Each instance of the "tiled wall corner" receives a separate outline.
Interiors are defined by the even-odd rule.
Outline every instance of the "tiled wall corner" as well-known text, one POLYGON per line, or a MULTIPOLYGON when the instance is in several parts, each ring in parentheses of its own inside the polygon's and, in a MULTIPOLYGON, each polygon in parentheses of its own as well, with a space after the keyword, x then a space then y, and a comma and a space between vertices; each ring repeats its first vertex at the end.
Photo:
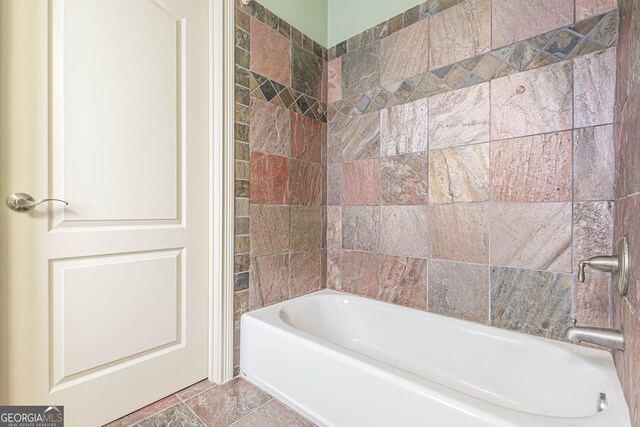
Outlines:
MULTIPOLYGON (((619 4, 621 21, 620 26, 620 36, 617 48, 617 82, 613 129, 615 170, 615 197, 614 232, 611 244, 623 235, 627 235, 630 257, 630 280, 628 294, 621 298, 612 285, 612 307, 613 327, 624 329, 625 341, 625 352, 614 352, 614 357, 630 411, 632 425, 640 425, 640 344, 640 173, 640 66, 640 2, 636 0, 620 0, 619 4)), ((600 133, 609 137, 609 128, 602 128, 600 133)), ((586 2, 578 1, 585 7, 594 7, 586 2)), ((597 139, 594 131, 593 140, 597 139)))
POLYGON ((236 210, 235 227, 235 302, 234 367, 238 374, 240 318, 243 313, 317 290, 324 287, 323 272, 326 267, 325 248, 326 164, 326 101, 328 94, 327 50, 275 15, 255 0, 247 6, 238 0, 235 9, 235 60, 236 66, 235 153, 236 210))

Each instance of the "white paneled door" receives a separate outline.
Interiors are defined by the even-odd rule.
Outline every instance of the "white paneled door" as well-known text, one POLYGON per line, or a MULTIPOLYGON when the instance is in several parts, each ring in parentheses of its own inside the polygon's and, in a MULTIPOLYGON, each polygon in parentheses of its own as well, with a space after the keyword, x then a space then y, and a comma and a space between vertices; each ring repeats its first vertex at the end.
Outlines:
POLYGON ((3 319, 12 323, 4 338, 10 349, 0 367, 8 384, 4 403, 65 405, 66 426, 99 426, 207 377, 208 369, 208 298, 209 15, 208 0, 7 0, 4 11, 29 18, 23 30, 25 52, 12 52, 13 63, 2 66, 17 101, 13 137, 5 153, 12 157, 11 192, 28 193, 36 199, 51 197, 65 200, 69 205, 54 201, 44 203, 27 212, 7 212, 2 217, 12 231, 2 255, 14 258, 3 273, 4 296, 12 303, 3 319))

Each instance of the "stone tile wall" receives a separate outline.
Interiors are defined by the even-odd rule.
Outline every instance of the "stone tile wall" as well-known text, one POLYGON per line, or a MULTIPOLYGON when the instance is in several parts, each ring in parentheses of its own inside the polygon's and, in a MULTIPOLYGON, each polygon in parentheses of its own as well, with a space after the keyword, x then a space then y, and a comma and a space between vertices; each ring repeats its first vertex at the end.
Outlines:
POLYGON ((534 2, 517 0, 432 1, 397 16, 329 50, 328 72, 327 206, 327 286, 398 304, 560 340, 572 316, 581 324, 606 327, 610 324, 608 275, 589 271, 587 284, 579 284, 574 277, 579 259, 610 252, 614 213, 614 102, 618 15, 615 4, 560 0, 534 2))
POLYGON ((248 6, 237 0, 235 14, 236 105, 235 110, 235 180, 236 184, 235 229, 235 365, 237 374, 239 358, 239 326, 242 313, 318 290, 324 286, 326 256, 324 224, 326 205, 326 160, 326 132, 327 50, 254 1, 248 6))
POLYGON ((632 426, 640 425, 640 184, 640 2, 636 0, 620 0, 619 4, 620 16, 620 34, 617 49, 618 60, 617 65, 616 103, 613 128, 616 166, 615 185, 616 210, 614 224, 614 243, 621 235, 627 235, 630 252, 630 280, 628 294, 623 298, 612 288, 612 304, 613 326, 624 330, 626 342, 625 352, 615 352, 614 355, 631 414, 632 426))

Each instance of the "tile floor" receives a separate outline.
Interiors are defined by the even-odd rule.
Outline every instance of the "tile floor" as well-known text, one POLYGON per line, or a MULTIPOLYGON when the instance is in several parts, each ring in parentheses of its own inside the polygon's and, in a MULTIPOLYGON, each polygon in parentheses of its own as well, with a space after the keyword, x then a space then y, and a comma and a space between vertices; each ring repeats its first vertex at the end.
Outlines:
POLYGON ((229 426, 240 427, 313 427, 312 423, 265 392, 246 381, 238 378, 224 385, 216 385, 206 380, 200 382, 113 422, 104 427, 124 427, 133 426, 156 427, 164 426, 171 427, 225 427, 229 426))

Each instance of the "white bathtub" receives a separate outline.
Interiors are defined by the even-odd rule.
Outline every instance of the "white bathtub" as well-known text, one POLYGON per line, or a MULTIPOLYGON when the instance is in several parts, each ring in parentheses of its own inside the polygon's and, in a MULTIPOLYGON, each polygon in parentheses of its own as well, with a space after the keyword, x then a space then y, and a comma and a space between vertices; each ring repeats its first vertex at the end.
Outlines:
POLYGON ((630 426, 627 406, 609 353, 454 319, 328 290, 325 290, 242 315, 241 325, 241 375, 322 426, 464 426, 595 426, 618 427, 630 426), (606 393, 607 408, 600 412, 596 411, 599 394, 606 393))

